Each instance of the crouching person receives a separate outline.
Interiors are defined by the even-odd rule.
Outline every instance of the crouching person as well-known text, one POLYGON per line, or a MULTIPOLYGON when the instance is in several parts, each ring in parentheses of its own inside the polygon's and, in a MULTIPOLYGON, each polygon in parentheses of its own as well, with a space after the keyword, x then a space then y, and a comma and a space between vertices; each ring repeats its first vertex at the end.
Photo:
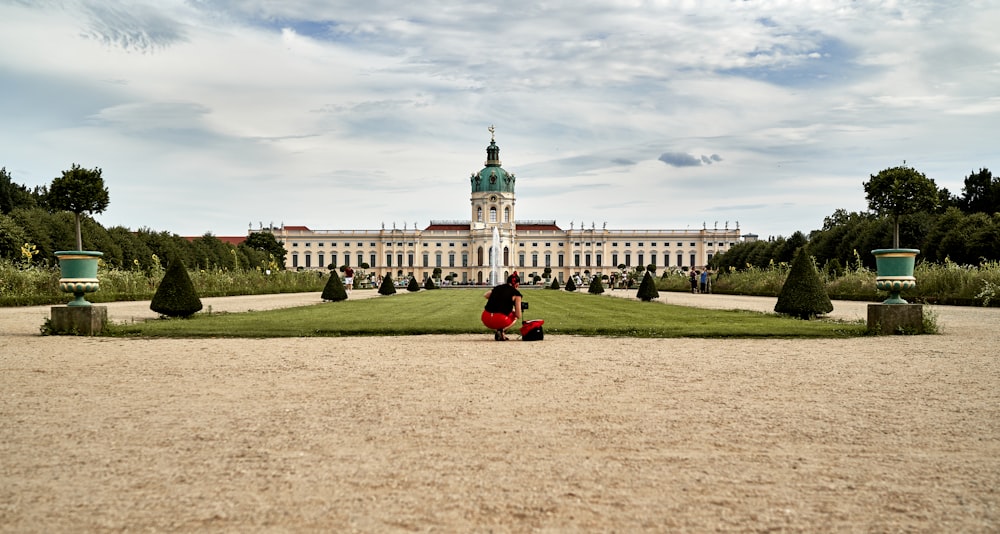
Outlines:
POLYGON ((487 300, 481 319, 485 326, 495 331, 495 340, 505 342, 508 338, 505 331, 517 321, 522 319, 522 294, 518 291, 519 283, 519 277, 516 271, 507 278, 506 283, 497 286, 486 292, 484 296, 487 300))

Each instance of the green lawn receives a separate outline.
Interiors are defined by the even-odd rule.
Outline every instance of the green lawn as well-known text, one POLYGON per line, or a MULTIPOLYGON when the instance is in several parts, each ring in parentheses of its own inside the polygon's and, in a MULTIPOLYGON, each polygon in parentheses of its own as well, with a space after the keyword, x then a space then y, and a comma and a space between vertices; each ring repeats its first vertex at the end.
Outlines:
MULTIPOLYGON (((212 314, 200 313, 189 319, 167 319, 112 326, 110 334, 173 337, 259 337, 360 336, 488 333, 479 318, 485 301, 481 289, 449 289, 413 293, 403 292, 388 296, 258 312, 212 314)), ((546 335, 569 335, 668 338, 672 337, 739 338, 768 337, 794 338, 849 337, 864 335, 866 327, 862 322, 848 323, 823 320, 803 321, 774 315, 743 311, 723 311, 675 306, 654 302, 647 303, 611 297, 540 289, 521 290, 530 307, 525 313, 526 319, 544 319, 546 335)))

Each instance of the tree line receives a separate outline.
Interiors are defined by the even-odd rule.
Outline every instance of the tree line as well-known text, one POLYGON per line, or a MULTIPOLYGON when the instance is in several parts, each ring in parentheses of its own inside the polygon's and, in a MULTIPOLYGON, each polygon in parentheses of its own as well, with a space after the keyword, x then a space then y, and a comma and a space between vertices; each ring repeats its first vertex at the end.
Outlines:
MULTIPOLYGON (((920 249, 920 260, 940 263, 948 260, 963 265, 979 265, 984 262, 1000 260, 1000 176, 994 177, 988 169, 983 168, 966 177, 961 195, 954 195, 945 188, 933 188, 933 208, 906 215, 899 219, 899 239, 903 247, 920 249)), ((807 245, 809 254, 816 258, 818 265, 832 272, 851 266, 875 269, 875 260, 870 250, 893 247, 894 221, 873 211, 850 212, 839 209, 823 219, 823 227, 808 234, 797 232, 786 238, 782 236, 766 240, 739 243, 726 252, 713 257, 709 266, 722 271, 743 270, 749 267, 765 268, 772 264, 791 262, 797 248, 807 245)))
MULTIPOLYGON (((178 258, 191 269, 283 269, 286 251, 270 232, 256 232, 248 236, 244 242, 235 246, 221 240, 210 233, 191 239, 164 231, 155 231, 145 227, 134 231, 122 226, 105 228, 91 217, 83 216, 81 222, 82 240, 86 249, 104 252, 103 261, 112 268, 150 270, 159 268, 178 258)), ((37 186, 32 189, 14 182, 5 167, 0 169, 0 259, 15 260, 25 259, 22 249, 26 244, 34 247, 33 263, 55 265, 54 251, 76 250, 74 214, 54 204, 47 186, 37 186)))

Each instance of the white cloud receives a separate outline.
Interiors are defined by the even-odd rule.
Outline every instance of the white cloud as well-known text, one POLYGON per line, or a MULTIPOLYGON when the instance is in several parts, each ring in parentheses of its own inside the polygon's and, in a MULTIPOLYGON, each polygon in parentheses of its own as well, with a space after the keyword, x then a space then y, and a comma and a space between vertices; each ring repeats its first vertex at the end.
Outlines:
POLYGON ((381 221, 468 217, 468 173, 481 167, 490 124, 495 124, 505 168, 518 174, 518 218, 607 221, 610 227, 696 227, 706 220, 740 220, 743 229, 765 235, 812 230, 836 208, 864 209, 860 183, 870 174, 906 159, 955 192, 970 169, 997 166, 993 136, 1000 83, 1000 45, 994 37, 1000 12, 992 3, 789 3, 776 0, 716 4, 697 2, 529 2, 436 4, 379 0, 349 6, 317 0, 284 2, 208 0, 154 2, 66 1, 0 3, 0 19, 8 23, 0 38, 0 112, 18 125, 0 132, 6 166, 18 183, 43 184, 74 162, 103 167, 113 199, 101 222, 190 233, 240 234, 249 219, 319 227, 376 227, 381 221))

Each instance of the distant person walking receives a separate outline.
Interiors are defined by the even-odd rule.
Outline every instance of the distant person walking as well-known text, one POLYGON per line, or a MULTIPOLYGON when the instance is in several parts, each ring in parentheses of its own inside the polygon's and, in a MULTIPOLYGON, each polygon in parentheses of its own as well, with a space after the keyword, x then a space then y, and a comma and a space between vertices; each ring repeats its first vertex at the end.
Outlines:
POLYGON ((354 277, 354 271, 351 267, 347 266, 344 271, 345 277, 345 288, 348 295, 349 296, 353 287, 354 277))
POLYGON ((708 293, 708 273, 707 269, 700 273, 700 293, 708 293))
POLYGON ((697 277, 698 273, 697 271, 693 269, 689 271, 689 279, 692 293, 697 293, 697 289, 698 279, 697 277))

